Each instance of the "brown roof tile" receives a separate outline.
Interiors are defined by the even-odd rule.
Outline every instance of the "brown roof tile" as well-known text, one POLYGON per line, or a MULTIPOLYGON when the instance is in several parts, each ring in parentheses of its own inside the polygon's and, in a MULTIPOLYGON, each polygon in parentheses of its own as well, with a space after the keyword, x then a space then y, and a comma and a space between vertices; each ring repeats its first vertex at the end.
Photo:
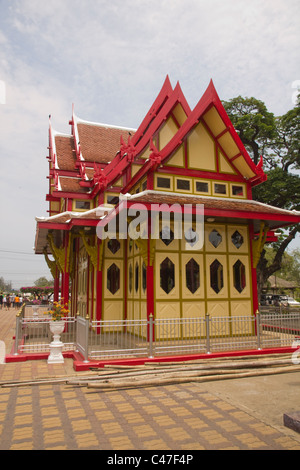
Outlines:
POLYGON ((85 161, 101 163, 106 163, 112 161, 116 154, 120 149, 120 137, 122 136, 125 142, 127 143, 129 134, 128 130, 83 123, 78 123, 77 127, 78 129, 80 144, 82 155, 85 161))
MULTIPOLYGON (((155 204, 167 204, 171 205, 175 203, 184 204, 204 204, 204 210, 215 209, 229 211, 233 211, 233 217, 239 219, 243 217, 234 216, 235 211, 239 211, 241 215, 245 210, 245 220, 249 218, 253 219, 255 230, 259 230, 259 223, 264 214, 271 214, 273 220, 268 220, 270 230, 275 229, 281 226, 280 216, 285 215, 291 218, 300 220, 300 213, 277 208, 251 200, 238 200, 234 199, 230 200, 225 198, 194 196, 188 197, 184 195, 174 194, 164 194, 154 191, 146 191, 146 192, 135 195, 128 199, 129 202, 135 202, 155 204), (253 216, 247 215, 252 212, 253 216)), ((40 219, 41 222, 52 221, 56 223, 65 223, 75 219, 79 219, 83 218, 87 220, 99 219, 99 208, 97 208, 86 212, 80 213, 69 212, 60 214, 52 217, 40 219)), ((293 223, 297 223, 297 220, 293 220, 293 223)), ((230 216, 227 213, 227 218, 230 216)))
POLYGON ((59 169, 63 170, 74 171, 75 169, 76 157, 74 143, 74 136, 67 137, 69 136, 60 136, 55 136, 55 140, 57 163, 59 169))
POLYGON ((163 204, 163 203, 171 205, 177 203, 182 204, 204 204, 206 209, 216 209, 230 211, 240 211, 275 214, 282 215, 295 215, 299 217, 299 212, 295 212, 272 206, 253 200, 232 199, 219 197, 200 196, 196 195, 195 196, 175 194, 164 194, 159 191, 148 191, 136 195, 128 200, 148 203, 163 204))
POLYGON ((82 181, 78 178, 74 178, 66 177, 59 176, 59 180, 61 188, 61 191, 65 192, 80 193, 86 193, 90 190, 88 188, 80 186, 80 181, 82 181))

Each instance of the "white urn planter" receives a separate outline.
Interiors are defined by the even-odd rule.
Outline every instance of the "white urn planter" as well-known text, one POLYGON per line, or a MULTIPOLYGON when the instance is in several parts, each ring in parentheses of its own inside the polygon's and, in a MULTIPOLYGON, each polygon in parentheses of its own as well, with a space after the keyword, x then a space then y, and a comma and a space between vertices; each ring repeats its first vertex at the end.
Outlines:
POLYGON ((50 321, 49 326, 50 324, 50 330, 53 335, 53 340, 50 344, 50 354, 48 357, 48 361, 46 361, 50 364, 55 364, 64 363, 64 358, 62 354, 63 343, 60 340, 60 336, 64 330, 65 325, 65 321, 61 320, 59 321, 50 321))

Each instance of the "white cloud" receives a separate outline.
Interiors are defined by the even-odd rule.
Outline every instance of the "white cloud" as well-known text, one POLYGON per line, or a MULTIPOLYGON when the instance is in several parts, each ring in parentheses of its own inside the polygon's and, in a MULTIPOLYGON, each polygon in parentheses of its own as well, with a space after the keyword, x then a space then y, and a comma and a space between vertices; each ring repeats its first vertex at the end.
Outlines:
POLYGON ((15 248, 17 242, 24 251, 33 245, 35 228, 34 215, 44 215, 46 208, 44 197, 47 187, 47 165, 46 158, 48 115, 52 114, 53 127, 64 132, 69 132, 68 120, 71 116, 71 106, 74 101, 76 113, 85 119, 134 127, 138 126, 159 90, 167 73, 174 86, 178 79, 192 108, 196 104, 212 77, 221 99, 229 99, 237 95, 254 96, 264 101, 269 110, 281 115, 293 106, 293 82, 300 79, 299 60, 299 0, 268 0, 262 1, 218 0, 152 0, 148 2, 141 0, 46 0, 12 0, 1 4, 0 33, 0 79, 6 84, 6 105, 0 105, 0 131, 1 217, 11 222, 2 229, 1 246, 15 248), (22 238, 17 236, 19 229, 18 222, 11 218, 11 213, 17 213, 22 223, 22 238))

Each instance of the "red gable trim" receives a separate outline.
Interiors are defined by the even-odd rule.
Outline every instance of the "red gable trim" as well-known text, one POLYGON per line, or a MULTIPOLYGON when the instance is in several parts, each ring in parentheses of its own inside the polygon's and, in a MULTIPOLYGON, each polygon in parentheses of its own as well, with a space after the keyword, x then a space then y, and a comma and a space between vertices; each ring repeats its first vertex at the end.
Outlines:
POLYGON ((156 117, 151 124, 143 136, 140 140, 135 147, 135 152, 137 156, 149 143, 154 134, 170 114, 177 104, 181 104, 182 107, 187 117, 191 114, 191 110, 184 96, 181 88, 179 83, 177 83, 176 87, 168 99, 163 106, 159 111, 156 117))
POLYGON ((169 78, 168 74, 164 83, 156 99, 148 112, 140 125, 132 139, 133 146, 137 144, 142 137, 153 120, 156 116, 159 110, 164 103, 169 97, 173 91, 169 78))
MULTIPOLYGON (((256 176, 247 181, 252 185, 256 185, 266 180, 266 176, 262 169, 262 161, 256 166, 246 150, 240 138, 234 128, 226 112, 211 80, 205 92, 194 109, 190 111, 187 103, 184 108, 187 112, 187 118, 174 136, 164 148, 158 153, 161 159, 161 163, 170 157, 192 130, 194 126, 200 122, 201 118, 210 108, 214 106, 218 112, 226 127, 225 132, 229 132, 240 152, 235 157, 242 156, 252 171, 256 176)), ((183 103, 184 96, 178 83, 176 88, 164 105, 156 119, 154 119, 146 133, 134 149, 139 152, 148 144, 153 134, 169 113, 170 113, 177 102, 183 103)), ((150 158, 143 165, 134 177, 122 191, 125 193, 144 176, 147 172, 152 171, 157 167, 150 158)), ((219 136, 213 137, 220 149, 221 146, 217 139, 219 136)), ((236 170, 239 175, 239 170, 234 167, 234 159, 229 162, 236 170)), ((131 141, 133 142, 139 130, 131 141)))
POLYGON ((204 113, 208 111, 214 105, 235 142, 240 152, 253 172, 258 176, 252 180, 257 184, 265 180, 265 175, 262 171, 261 164, 256 167, 246 150, 240 138, 234 128, 224 108, 213 84, 212 79, 210 83, 202 97, 183 125, 180 128, 173 138, 170 141, 160 152, 162 160, 162 162, 181 144, 183 140, 198 122, 204 113))

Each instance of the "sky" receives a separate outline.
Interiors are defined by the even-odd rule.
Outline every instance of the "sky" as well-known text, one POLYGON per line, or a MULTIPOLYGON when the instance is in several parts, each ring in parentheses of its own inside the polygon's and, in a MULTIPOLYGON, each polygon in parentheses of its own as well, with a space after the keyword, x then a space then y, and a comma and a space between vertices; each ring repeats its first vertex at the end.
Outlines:
MULTIPOLYGON (((178 80, 192 109, 199 100, 212 77, 221 100, 228 100, 238 95, 259 98, 274 115, 281 115, 293 108, 295 94, 300 84, 300 4, 298 0, 183 0, 46 0, 0 0, 0 214, 1 218, 0 243, 0 276, 17 288, 32 285, 41 275, 51 279, 51 275, 42 256, 33 255, 36 225, 35 216, 47 216, 45 196, 48 191, 48 165, 47 156, 49 114, 54 130, 70 134, 70 122, 73 102, 76 115, 82 119, 132 128, 137 128, 159 92, 167 73, 174 87, 178 80)), ((291 247, 299 247, 299 238, 291 247)))

